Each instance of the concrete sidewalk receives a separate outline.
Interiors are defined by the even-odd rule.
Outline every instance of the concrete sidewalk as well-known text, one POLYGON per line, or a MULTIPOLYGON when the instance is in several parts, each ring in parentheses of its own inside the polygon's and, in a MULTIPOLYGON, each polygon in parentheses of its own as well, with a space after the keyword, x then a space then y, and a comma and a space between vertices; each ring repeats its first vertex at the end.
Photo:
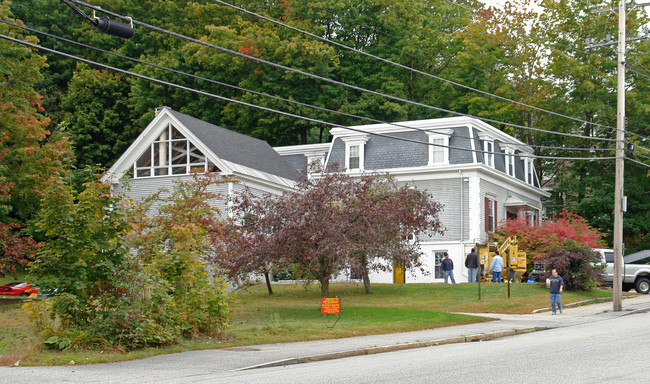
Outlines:
POLYGON ((586 305, 574 306, 568 303, 562 314, 553 315, 550 310, 532 314, 518 315, 483 313, 469 313, 467 314, 495 318, 495 321, 404 333, 365 336, 341 339, 282 344, 251 346, 260 356, 266 352, 272 353, 275 358, 264 357, 264 361, 238 369, 248 369, 295 364, 408 349, 463 342, 487 341, 497 338, 598 321, 614 317, 628 315, 636 311, 650 311, 650 295, 642 295, 623 300, 623 311, 613 312, 613 303, 609 301, 586 305))
POLYGON ((19 383, 44 383, 57 382, 80 383, 145 383, 149 382, 164 383, 184 382, 192 377, 227 374, 235 371, 273 366, 279 366, 415 348, 462 342, 479 342, 507 336, 600 321, 639 312, 650 310, 650 295, 642 295, 623 300, 623 311, 613 312, 612 301, 564 309, 564 314, 553 315, 549 312, 523 315, 477 314, 486 317, 492 317, 496 321, 412 332, 293 343, 260 345, 216 350, 195 351, 111 364, 79 365, 60 367, 0 367, 0 376, 4 382, 19 383))

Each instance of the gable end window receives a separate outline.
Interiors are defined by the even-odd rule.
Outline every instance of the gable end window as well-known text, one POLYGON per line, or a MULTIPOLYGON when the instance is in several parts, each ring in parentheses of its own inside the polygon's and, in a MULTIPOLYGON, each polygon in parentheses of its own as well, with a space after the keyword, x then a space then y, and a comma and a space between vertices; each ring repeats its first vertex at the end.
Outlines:
POLYGON ((135 178, 158 176, 177 175, 189 174, 193 172, 205 173, 207 165, 206 159, 202 152, 197 148, 174 127, 170 123, 149 146, 133 165, 133 174, 135 178))

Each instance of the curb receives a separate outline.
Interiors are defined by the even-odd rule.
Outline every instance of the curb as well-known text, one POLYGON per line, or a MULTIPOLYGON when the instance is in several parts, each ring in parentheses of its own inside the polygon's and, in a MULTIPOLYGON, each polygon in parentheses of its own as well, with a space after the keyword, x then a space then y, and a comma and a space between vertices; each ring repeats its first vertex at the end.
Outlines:
MULTIPOLYGON (((599 303, 603 302, 612 301, 612 299, 610 298, 593 298, 595 299, 590 299, 572 303, 562 305, 562 308, 570 308, 595 303, 599 303)), ((530 313, 534 314, 549 311, 552 309, 548 308, 541 308, 539 309, 534 310, 530 313)))
POLYGON ((470 342, 488 341, 500 338, 546 330, 555 328, 553 327, 532 327, 525 328, 463 336, 420 342, 374 347, 322 354, 296 358, 290 358, 237 369, 232 371, 241 371, 262 368, 275 367, 338 359, 343 358, 412 349, 459 343, 470 342))

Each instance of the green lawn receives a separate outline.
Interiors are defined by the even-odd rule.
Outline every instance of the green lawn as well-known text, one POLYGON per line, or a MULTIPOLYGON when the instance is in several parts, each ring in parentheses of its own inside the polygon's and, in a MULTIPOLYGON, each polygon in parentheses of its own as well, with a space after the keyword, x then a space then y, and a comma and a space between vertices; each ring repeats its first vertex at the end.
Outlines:
MULTIPOLYGON (((265 286, 256 286, 237 292, 232 304, 233 312, 231 325, 220 338, 188 341, 178 345, 160 348, 152 348, 126 353, 108 350, 98 351, 69 350, 61 352, 43 350, 37 334, 29 328, 26 315, 19 304, 1 305, 8 300, 0 299, 0 365, 9 365, 20 359, 22 365, 66 364, 73 359, 77 363, 94 363, 127 360, 162 354, 201 349, 209 349, 245 345, 324 339, 419 330, 486 321, 490 319, 456 313, 499 313, 524 314, 549 305, 548 291, 542 284, 511 284, 511 297, 507 298, 507 284, 482 284, 482 299, 478 300, 477 284, 445 285, 441 284, 373 285, 373 293, 366 296, 362 284, 331 284, 331 296, 341 297, 341 318, 334 328, 327 328, 336 320, 332 315, 324 319, 320 313, 320 289, 318 285, 275 284, 273 296, 269 296, 265 286)), ((572 291, 563 293, 563 304, 601 297, 611 297, 611 291, 595 290, 590 292, 572 291)))

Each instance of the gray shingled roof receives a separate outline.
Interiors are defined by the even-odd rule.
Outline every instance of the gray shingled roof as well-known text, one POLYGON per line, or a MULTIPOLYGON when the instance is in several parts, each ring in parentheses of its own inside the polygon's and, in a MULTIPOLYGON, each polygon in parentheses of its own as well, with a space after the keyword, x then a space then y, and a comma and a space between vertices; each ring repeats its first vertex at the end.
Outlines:
POLYGON ((302 176, 265 141, 253 138, 209 123, 168 108, 166 109, 176 118, 218 157, 228 161, 291 180, 296 181, 302 176))

